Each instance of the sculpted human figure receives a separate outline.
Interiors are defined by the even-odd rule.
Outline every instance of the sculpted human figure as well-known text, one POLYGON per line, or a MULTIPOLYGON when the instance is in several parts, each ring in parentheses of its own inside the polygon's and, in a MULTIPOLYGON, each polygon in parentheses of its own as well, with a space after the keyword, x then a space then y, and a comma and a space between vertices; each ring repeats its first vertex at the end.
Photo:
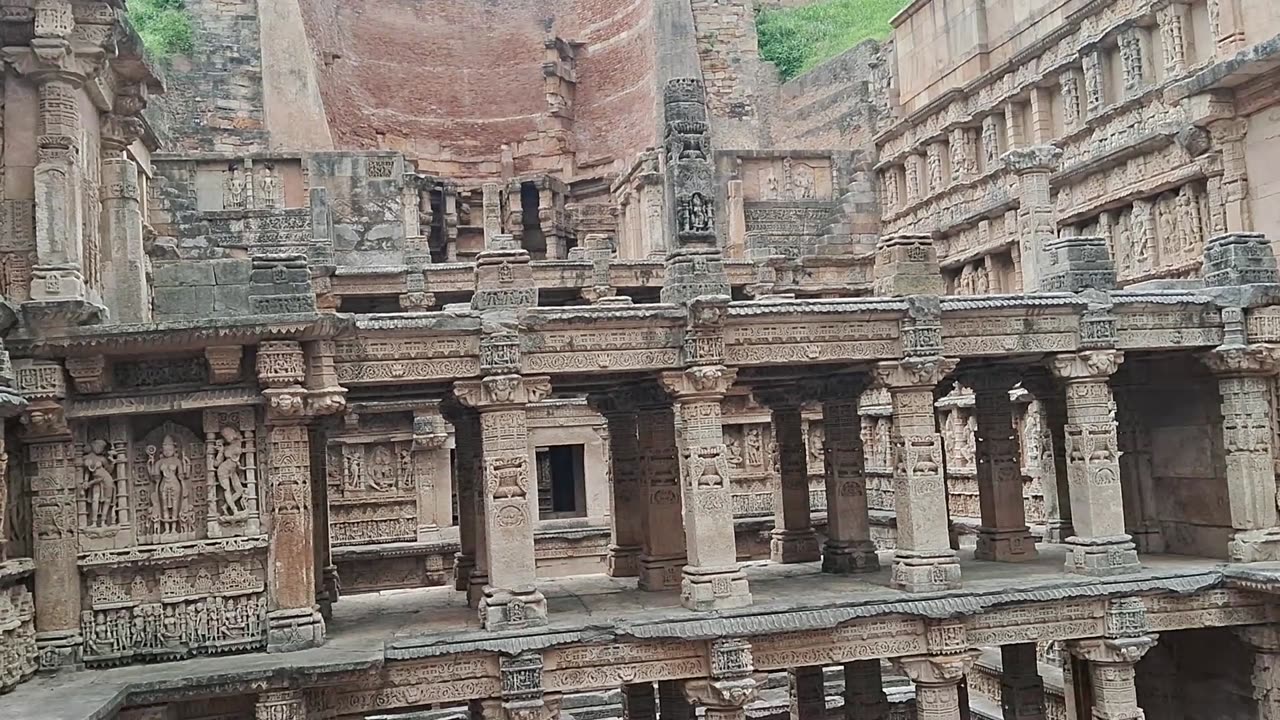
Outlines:
POLYGON ((237 209, 244 208, 246 203, 246 182, 237 165, 233 164, 228 168, 228 173, 224 183, 224 206, 228 209, 237 209))
POLYGON ((217 444, 217 450, 215 458, 216 478, 220 489, 223 506, 219 511, 224 511, 226 515, 234 516, 245 512, 245 496, 244 467, 242 461, 244 450, 241 434, 234 428, 227 426, 222 428, 217 444))
POLYGON ((190 470, 189 460, 180 452, 175 441, 171 435, 167 435, 163 438, 158 457, 156 446, 148 446, 146 450, 147 458, 147 472, 156 486, 157 518, 161 534, 181 532, 181 521, 180 514, 190 470))
POLYGON ((763 440, 760 429, 754 426, 746 430, 745 441, 745 460, 748 467, 759 467, 763 465, 764 458, 763 453, 763 440))
POLYGON ((96 439, 91 442, 88 450, 82 458, 83 482, 89 505, 88 523, 92 526, 102 527, 114 525, 115 478, 111 474, 111 462, 107 455, 107 441, 100 439, 96 439))
POLYGON ((733 467, 741 467, 743 464, 743 455, 742 444, 735 434, 726 434, 725 439, 727 457, 729 465, 733 467))
POLYGON ((261 206, 268 209, 280 208, 283 204, 281 178, 276 174, 272 165, 266 164, 259 179, 259 190, 261 206))

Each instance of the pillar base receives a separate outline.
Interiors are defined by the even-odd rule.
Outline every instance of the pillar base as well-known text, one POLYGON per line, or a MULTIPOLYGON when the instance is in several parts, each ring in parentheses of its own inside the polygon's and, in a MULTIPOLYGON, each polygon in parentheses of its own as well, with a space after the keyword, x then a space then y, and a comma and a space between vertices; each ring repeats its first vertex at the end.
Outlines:
POLYGON ((1044 541, 1048 543, 1061 544, 1066 542, 1069 537, 1073 536, 1075 532, 1070 520, 1047 520, 1045 524, 1044 537, 1044 541))
POLYGON ((797 530, 777 529, 771 530, 770 548, 771 562, 781 564, 813 562, 820 560, 821 552, 816 533, 812 528, 797 530))
POLYGON ((1028 527, 1024 526, 1016 529, 1000 529, 984 527, 979 527, 975 557, 980 560, 1002 562, 1020 562, 1034 560, 1038 555, 1033 537, 1028 527))
POLYGON ((39 666, 39 670, 43 672, 55 672, 66 669, 77 669, 81 662, 81 653, 84 639, 78 630, 69 631, 53 631, 36 633, 36 642, 39 666))
POLYGON ((1069 573, 1094 577, 1106 577, 1136 573, 1142 570, 1135 546, 1128 535, 1094 539, 1085 539, 1074 536, 1067 539, 1068 553, 1064 569, 1069 573))
POLYGON ((659 556, 641 555, 640 562, 638 588, 644 591, 655 592, 678 589, 682 587, 683 578, 682 571, 687 563, 687 558, 683 555, 673 557, 669 556, 659 556))
POLYGON ((455 561, 454 582, 455 589, 459 591, 464 591, 468 589, 470 576, 475 566, 475 559, 473 555, 457 552, 454 557, 455 561))
POLYGON ((485 593, 485 589, 488 584, 489 580, 487 573, 479 573, 473 568, 469 576, 468 584, 465 588, 467 595, 468 606, 474 609, 480 607, 485 593))
POLYGON ((830 574, 853 574, 874 572, 881 569, 875 545, 870 541, 861 541, 847 542, 827 540, 823 549, 822 572, 830 574))
POLYGON ((1267 528, 1263 529, 1238 531, 1229 543, 1228 549, 1231 562, 1244 563, 1275 561, 1280 560, 1280 528, 1267 528))
POLYGON ((490 587, 485 587, 479 610, 482 626, 488 630, 500 630, 517 629, 543 626, 547 624, 547 605, 545 597, 532 586, 523 586, 509 590, 490 587))
POLYGON ((267 648, 268 652, 291 652, 320 646, 324 643, 326 631, 324 619, 315 608, 294 608, 273 611, 268 613, 267 618, 268 631, 267 648))
POLYGON ((895 588, 913 593, 957 589, 961 587, 961 572, 958 558, 954 550, 948 550, 925 553, 900 550, 896 551, 893 560, 891 584, 895 588))
POLYGON ((721 567, 699 567, 686 565, 683 570, 681 590, 681 602, 684 607, 700 611, 719 610, 749 606, 752 602, 747 579, 739 566, 721 567))
POLYGON ((640 573, 640 556, 641 548, 637 546, 623 546, 611 544, 608 548, 607 565, 607 574, 611 577, 638 577, 640 573))

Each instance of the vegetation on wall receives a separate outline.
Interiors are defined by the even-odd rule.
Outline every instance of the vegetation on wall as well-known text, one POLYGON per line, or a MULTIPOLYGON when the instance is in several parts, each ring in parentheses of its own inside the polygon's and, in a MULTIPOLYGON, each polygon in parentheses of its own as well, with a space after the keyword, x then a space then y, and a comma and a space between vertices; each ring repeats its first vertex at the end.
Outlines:
POLYGON ((193 48, 194 33, 191 17, 185 6, 185 0, 127 0, 126 6, 129 19, 141 38, 146 49, 154 59, 165 61, 175 55, 188 54, 193 48))
POLYGON ((789 80, 827 59, 837 55, 870 38, 886 39, 892 31, 888 21, 908 4, 909 0, 820 0, 800 7, 759 10, 756 19, 760 55, 777 66, 784 80, 789 80))

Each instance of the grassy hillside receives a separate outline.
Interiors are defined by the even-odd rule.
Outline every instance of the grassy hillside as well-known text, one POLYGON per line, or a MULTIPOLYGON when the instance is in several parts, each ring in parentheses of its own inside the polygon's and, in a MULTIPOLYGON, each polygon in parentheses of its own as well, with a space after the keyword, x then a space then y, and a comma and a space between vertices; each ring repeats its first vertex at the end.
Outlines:
POLYGON ((756 20, 761 55, 778 67, 784 79, 791 79, 826 59, 834 56, 869 38, 884 39, 890 35, 889 19, 908 4, 909 0, 819 0, 811 4, 795 8, 759 11, 756 20))
POLYGON ((129 19, 141 38, 145 47, 152 57, 163 62, 175 55, 190 53, 193 46, 193 30, 191 18, 182 0, 127 0, 126 8, 129 19))

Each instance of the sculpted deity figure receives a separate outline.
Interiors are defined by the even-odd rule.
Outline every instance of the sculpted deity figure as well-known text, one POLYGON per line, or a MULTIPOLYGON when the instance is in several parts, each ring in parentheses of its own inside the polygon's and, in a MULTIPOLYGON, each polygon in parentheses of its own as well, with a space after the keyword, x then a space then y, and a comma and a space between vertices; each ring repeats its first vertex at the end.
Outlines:
POLYGON ((736 435, 728 433, 725 437, 726 450, 728 463, 731 467, 741 467, 744 462, 742 444, 736 435))
POLYGON ((241 209, 246 206, 247 196, 245 179, 238 165, 233 163, 229 167, 224 182, 224 208, 229 209, 241 209))
POLYGON ((795 199, 811 199, 815 197, 815 179, 813 169, 806 165, 800 164, 795 167, 793 178, 794 192, 795 199))
POLYGON ((220 432, 221 437, 217 441, 215 460, 215 473, 219 488, 222 507, 218 510, 227 516, 236 516, 246 512, 244 466, 242 460, 244 453, 244 446, 240 432, 229 426, 224 426, 220 432))
POLYGON ((815 424, 809 426, 808 442, 809 462, 813 465, 821 467, 824 458, 825 436, 825 432, 823 427, 815 424))
POLYGON ((765 180, 764 200, 778 200, 780 196, 779 181, 771 168, 765 180))
POLYGON ((371 472, 368 480, 369 486, 375 490, 382 492, 393 490, 395 486, 395 480, 393 462, 390 450, 384 446, 378 446, 374 451, 371 463, 371 472))
POLYGON ((172 435, 164 435, 158 456, 155 446, 146 447, 148 475, 156 485, 157 518, 160 534, 181 532, 181 512, 186 486, 190 473, 190 461, 179 449, 172 435))
POLYGON ((413 463, 412 450, 407 447, 403 447, 398 450, 398 461, 397 465, 398 473, 398 481, 402 490, 412 490, 415 484, 413 474, 413 463))
POLYGON ((980 264, 976 266, 974 277, 974 287, 976 294, 983 295, 990 293, 990 280, 988 270, 984 264, 980 264))
POLYGON ((258 180, 259 198, 262 208, 273 209, 283 207, 283 190, 281 180, 271 164, 266 164, 258 180))
POLYGON ((363 470, 363 451, 358 447, 348 448, 344 451, 343 461, 344 465, 344 489, 349 490, 358 490, 364 487, 363 470))
POLYGON ((104 527, 114 525, 115 479, 111 473, 112 463, 107 451, 107 442, 102 439, 94 439, 82 458, 83 482, 89 507, 88 524, 94 527, 104 527))
POLYGON ((746 431, 745 438, 745 461, 747 466, 755 468, 763 466, 764 459, 763 450, 763 439, 760 429, 756 426, 752 426, 746 431))

